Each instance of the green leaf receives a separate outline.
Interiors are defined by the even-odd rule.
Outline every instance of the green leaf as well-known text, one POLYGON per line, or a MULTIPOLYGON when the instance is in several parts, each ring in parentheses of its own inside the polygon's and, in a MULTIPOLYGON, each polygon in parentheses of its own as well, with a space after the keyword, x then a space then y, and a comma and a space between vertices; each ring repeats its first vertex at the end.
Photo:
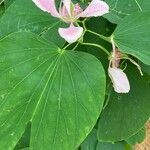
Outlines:
MULTIPOLYGON (((104 18, 100 17, 93 17, 86 21, 86 27, 87 29, 95 32, 106 36, 110 36, 110 33, 111 35, 113 30, 114 32, 114 26, 104 18)), ((99 48, 91 46, 85 46, 85 45, 81 47, 80 45, 77 49, 78 50, 84 51, 83 50, 95 56, 100 60, 104 67, 105 68, 106 66, 106 70, 109 64, 108 58, 106 57, 108 57, 104 51, 99 48)), ((108 50, 108 51, 112 50, 112 45, 104 40, 95 35, 92 34, 87 32, 84 36, 84 42, 87 43, 95 43, 102 46, 108 50)))
POLYGON ((150 75, 150 65, 146 65, 140 62, 139 61, 139 65, 141 66, 143 72, 148 73, 146 74, 150 75))
MULTIPOLYGON (((40 35, 46 34, 47 31, 52 33, 48 35, 51 37, 55 37, 52 41, 58 44, 56 45, 62 46, 63 43, 64 45, 64 40, 58 36, 58 25, 59 25, 61 21, 52 16, 48 13, 46 13, 42 11, 30 0, 15 0, 6 11, 0 21, 0 38, 2 38, 6 36, 11 33, 19 31, 31 31, 40 35), (57 36, 57 41, 54 40, 57 36)), ((47 40, 51 40, 53 38, 47 38, 44 36, 47 40)))
POLYGON ((131 88, 130 92, 126 94, 119 94, 113 91, 111 92, 109 102, 108 104, 102 113, 99 122, 98 137, 100 141, 112 142, 116 141, 120 141, 128 138, 137 133, 145 124, 149 118, 150 114, 150 102, 149 104, 150 98, 149 94, 150 88, 149 80, 147 80, 147 76, 142 77, 137 69, 130 64, 129 64, 126 71, 127 75, 128 76, 131 88))
POLYGON ((96 149, 97 141, 98 143, 97 138, 97 130, 94 128, 92 131, 81 145, 81 150, 95 150, 96 149))
POLYGON ((48 43, 44 40, 33 34, 24 32, 15 33, 0 41, 0 96, 0 149, 13 149, 23 133, 28 122, 31 121, 31 135, 30 148, 34 150, 40 149, 41 150, 47 150, 51 149, 58 150, 72 150, 79 146, 93 128, 101 111, 105 95, 105 75, 104 70, 100 62, 92 55, 82 52, 69 51, 61 50, 56 46, 51 43, 48 43))
POLYGON ((4 0, 5 7, 7 8, 16 0, 4 0))
POLYGON ((29 150, 29 148, 22 148, 24 149, 19 149, 22 150, 29 150))
POLYGON ((133 15, 131 15, 125 18, 117 27, 114 33, 114 39, 117 45, 121 51, 125 53, 130 54, 136 57, 144 63, 148 65, 150 65, 150 49, 149 51, 150 45, 150 29, 149 31, 150 23, 150 12, 146 13, 137 13, 133 15))
POLYGON ((122 142, 113 143, 103 142, 98 142, 96 149, 97 150, 125 150, 125 144, 122 142))
POLYGON ((60 47, 62 47, 65 43, 66 41, 61 37, 60 36, 58 33, 58 28, 60 27, 64 27, 65 29, 66 25, 64 22, 58 21, 54 24, 54 25, 48 28, 46 29, 48 30, 46 30, 41 33, 41 37, 45 38, 46 40, 52 42, 56 45, 60 47))
POLYGON ((19 141, 16 145, 14 149, 12 150, 19 150, 24 148, 28 148, 29 147, 30 139, 31 128, 31 124, 30 121, 27 125, 27 126, 24 133, 23 134, 19 141))
POLYGON ((4 4, 3 1, 4 0, 0 0, 0 19, 3 14, 5 10, 4 4))
POLYGON ((124 17, 132 14, 136 12, 142 12, 149 11, 150 3, 150 1, 148 0, 105 0, 108 4, 110 7, 110 11, 107 15, 103 16, 106 18, 110 21, 114 23, 119 23, 124 17))
POLYGON ((127 143, 131 145, 135 145, 139 143, 142 143, 144 140, 146 136, 146 131, 145 127, 143 128, 134 135, 127 139, 126 140, 127 143))
POLYGON ((0 0, 0 6, 2 4, 4 0, 0 0))

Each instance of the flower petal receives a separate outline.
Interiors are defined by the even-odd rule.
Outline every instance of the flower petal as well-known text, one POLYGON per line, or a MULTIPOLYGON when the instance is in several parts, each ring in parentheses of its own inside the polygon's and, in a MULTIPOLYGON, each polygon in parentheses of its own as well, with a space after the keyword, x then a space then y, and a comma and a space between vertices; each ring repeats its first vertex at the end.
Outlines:
POLYGON ((60 15, 64 18, 64 17, 68 17, 69 15, 67 10, 65 6, 62 6, 62 7, 59 12, 60 15))
POLYGON ((126 75, 123 71, 124 70, 122 70, 118 68, 110 68, 109 66, 108 72, 111 79, 113 83, 114 90, 118 93, 128 93, 130 90, 130 85, 128 79, 126 75))
POLYGON ((93 17, 101 16, 109 12, 109 7, 106 2, 99 0, 92 0, 92 1, 86 9, 77 16, 80 17, 92 17, 95 16, 93 17))
POLYGON ((81 27, 75 27, 72 23, 69 28, 59 28, 58 33, 59 31, 60 36, 65 39, 68 43, 73 43, 77 41, 82 35, 83 31, 83 28, 81 27))
POLYGON ((42 10, 47 12, 51 14, 52 16, 57 17, 59 18, 60 16, 56 8, 55 4, 55 0, 32 0, 37 6, 38 7, 42 10))
POLYGON ((63 0, 63 3, 69 15, 71 16, 71 0, 63 0))

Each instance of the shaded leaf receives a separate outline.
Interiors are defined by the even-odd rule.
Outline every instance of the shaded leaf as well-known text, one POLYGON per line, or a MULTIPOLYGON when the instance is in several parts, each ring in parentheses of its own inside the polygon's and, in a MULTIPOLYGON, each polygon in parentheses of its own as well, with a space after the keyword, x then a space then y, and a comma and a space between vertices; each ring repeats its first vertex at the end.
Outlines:
POLYGON ((149 31, 150 23, 150 16, 149 18, 150 12, 146 12, 148 13, 137 13, 133 15, 131 15, 127 17, 119 24, 114 32, 114 39, 117 45, 121 51, 125 53, 130 54, 136 57, 144 63, 148 65, 150 65, 150 49, 149 51, 150 45, 150 29, 149 31))
POLYGON ((95 150, 96 149, 97 141, 98 143, 97 138, 97 130, 95 129, 94 128, 90 134, 89 134, 85 140, 81 145, 81 150, 95 150))
POLYGON ((126 140, 127 143, 131 145, 135 145, 139 143, 142 143, 144 140, 146 136, 146 131, 145 127, 143 128, 138 132, 134 135, 127 139, 126 140))
POLYGON ((128 16, 136 12, 142 12, 149 11, 150 3, 150 1, 148 0, 105 0, 108 4, 110 7, 110 13, 106 14, 107 15, 103 16, 109 20, 114 23, 118 23, 126 16, 128 16))
POLYGON ((97 150, 125 150, 125 144, 122 142, 113 143, 103 142, 98 142, 96 149, 97 150))
POLYGON ((30 139, 31 128, 31 124, 30 121, 27 125, 27 126, 24 133, 23 134, 19 141, 16 145, 14 149, 15 150, 19 150, 24 148, 28 148, 29 147, 30 139))
POLYGON ((54 42, 61 46, 64 44, 64 40, 59 37, 58 34, 58 25, 59 25, 61 21, 53 17, 48 13, 46 13, 42 11, 30 0, 15 0, 6 11, 0 21, 0 38, 2 38, 6 36, 11 33, 19 31, 31 31, 40 35, 42 34, 46 34, 47 31, 50 32, 49 37, 43 36, 44 37, 48 40, 52 39, 53 36, 53 42, 54 42), (54 37, 56 37, 58 38, 54 40, 54 37))
POLYGON ((149 94, 150 88, 149 79, 148 81, 146 74, 144 77, 140 76, 140 75, 137 69, 130 64, 130 66, 128 65, 126 72, 129 79, 130 84, 131 88, 130 92, 126 94, 119 94, 112 91, 110 96, 108 105, 106 107, 102 113, 99 122, 99 127, 98 134, 99 140, 104 141, 112 142, 116 141, 120 141, 128 138, 137 133, 145 124, 149 118, 150 114, 150 102, 149 104, 150 99, 149 94))

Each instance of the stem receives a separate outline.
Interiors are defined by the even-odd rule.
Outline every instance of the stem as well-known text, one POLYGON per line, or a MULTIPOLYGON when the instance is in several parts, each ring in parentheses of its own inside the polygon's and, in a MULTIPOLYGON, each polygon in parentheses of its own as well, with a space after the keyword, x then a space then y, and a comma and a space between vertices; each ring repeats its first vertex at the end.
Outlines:
POLYGON ((98 48, 102 50, 109 56, 110 54, 103 46, 93 43, 80 43, 80 44, 89 46, 93 46, 98 48))
POLYGON ((79 41, 72 50, 73 51, 78 47, 79 43, 79 41))
POLYGON ((115 59, 116 50, 116 47, 114 42, 112 38, 111 40, 113 53, 112 55, 115 59))
MULTIPOLYGON (((112 59, 110 62, 112 63, 112 67, 115 68, 116 68, 116 48, 115 43, 113 39, 114 38, 111 38, 112 50, 112 57, 111 55, 112 59)), ((111 64, 110 63, 110 65, 111 65, 111 64)))
POLYGON ((93 31, 87 29, 86 31, 97 36, 106 41, 110 43, 111 43, 111 39, 108 37, 106 37, 93 31))
POLYGON ((71 44, 67 44, 63 49, 64 49, 68 48, 71 44))
POLYGON ((143 75, 143 73, 139 64, 137 63, 132 59, 128 57, 122 57, 122 59, 127 59, 128 60, 136 66, 139 71, 141 75, 142 77, 143 75))
POLYGON ((86 33, 87 29, 85 23, 86 19, 82 22, 83 26, 83 27, 86 33))

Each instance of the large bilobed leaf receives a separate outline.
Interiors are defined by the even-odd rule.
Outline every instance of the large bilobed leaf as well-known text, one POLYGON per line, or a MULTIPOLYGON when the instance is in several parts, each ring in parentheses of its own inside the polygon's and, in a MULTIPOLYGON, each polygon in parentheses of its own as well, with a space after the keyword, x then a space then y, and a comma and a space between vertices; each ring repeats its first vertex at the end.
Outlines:
POLYGON ((48 38, 44 36, 47 40, 52 40, 56 44, 60 46, 61 46, 64 44, 64 40, 58 36, 58 25, 59 25, 61 21, 60 20, 53 17, 48 13, 46 13, 40 10, 32 1, 33 0, 15 0, 7 10, 3 16, 0 21, 0 38, 2 38, 13 32, 22 31, 31 31, 33 32, 41 35, 46 34, 47 31, 52 33, 54 34, 49 34, 50 37, 55 37, 54 39, 50 38, 48 38), (56 38, 56 42, 55 40, 56 38))
POLYGON ((114 39, 117 45, 120 50, 121 51, 125 53, 130 54, 136 57, 144 63, 148 65, 150 65, 150 26, 150 12, 146 12, 148 13, 137 13, 133 15, 131 15, 125 18, 117 27, 114 33, 114 39))
POLYGON ((23 133, 28 122, 31 121, 31 136, 30 147, 34 150, 45 150, 49 149, 60 150, 72 150, 78 146, 85 138, 93 128, 101 111, 105 95, 105 74, 101 63, 92 55, 82 52, 69 51, 61 50, 56 46, 51 43, 48 43, 44 40, 33 34, 24 32, 14 33, 0 41, 0 98, 0 149, 13 149, 23 133))
POLYGON ((150 5, 150 1, 148 0, 105 0, 108 4, 110 7, 110 11, 107 15, 103 16, 112 22, 115 23, 119 23, 124 17, 132 14, 136 12, 144 12, 149 11, 150 5))
POLYGON ((99 122, 98 137, 100 141, 106 141, 111 142, 123 140, 128 138, 137 133, 145 124, 149 118, 150 116, 150 102, 149 104, 150 98, 149 94, 150 88, 150 81, 149 83, 150 78, 147 78, 147 76, 142 77, 136 68, 137 67, 129 66, 132 64, 128 64, 128 69, 126 72, 130 82, 131 89, 129 93, 125 94, 119 94, 113 91, 112 90, 110 98, 108 104, 102 113, 99 122))

